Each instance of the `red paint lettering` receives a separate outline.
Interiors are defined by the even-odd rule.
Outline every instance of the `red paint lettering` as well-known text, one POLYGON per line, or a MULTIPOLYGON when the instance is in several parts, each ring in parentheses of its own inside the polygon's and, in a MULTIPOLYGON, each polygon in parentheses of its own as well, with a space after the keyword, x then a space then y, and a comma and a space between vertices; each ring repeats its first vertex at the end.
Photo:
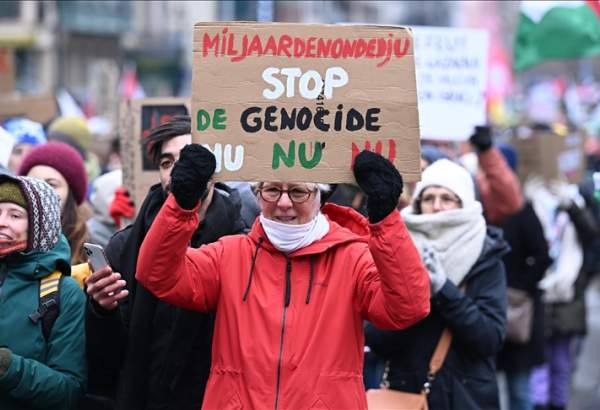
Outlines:
POLYGON ((338 38, 333 42, 331 56, 336 59, 340 57, 342 53, 343 49, 343 40, 338 38))
POLYGON ((394 41, 394 53, 397 58, 401 58, 407 54, 410 46, 410 39, 406 38, 404 40, 404 48, 400 51, 400 47, 402 40, 403 39, 398 39, 394 41))
POLYGON ((278 56, 282 56, 282 53, 286 55, 287 57, 291 57, 291 53, 290 53, 289 49, 292 44, 292 38, 288 35, 282 35, 279 39, 278 52, 278 56))
POLYGON ((355 51, 356 44, 356 40, 350 40, 346 39, 345 41, 344 39, 343 54, 343 58, 348 58, 353 56, 355 51))
POLYGON ((317 42, 317 56, 320 58, 328 58, 329 56, 332 40, 330 39, 325 40, 321 38, 319 38, 317 42))
POLYGON ((210 50, 214 48, 214 53, 215 57, 217 56, 217 52, 219 40, 219 34, 217 34, 211 39, 208 33, 204 33, 203 40, 203 57, 207 57, 207 56, 210 51, 210 50))
POLYGON ((376 57, 375 52, 376 45, 377 43, 377 39, 370 39, 368 42, 366 53, 366 57, 369 58, 374 58, 376 57))
POLYGON ((307 58, 314 58, 316 57, 314 53, 315 49, 315 45, 316 37, 309 37, 307 42, 306 55, 307 58))
POLYGON ((303 56, 306 47, 304 42, 302 38, 295 37, 294 40, 294 57, 298 58, 303 56))
POLYGON ((277 47, 275 39, 273 35, 270 35, 268 39, 266 45, 264 49, 264 54, 269 54, 273 56, 277 56, 277 47))
POLYGON ((260 38, 260 36, 256 35, 255 35, 252 40, 248 49, 248 51, 246 55, 252 55, 250 54, 255 53, 259 56, 263 54, 262 44, 260 38))
MULTIPOLYGON (((388 153, 387 158, 393 163, 396 158, 396 142, 392 139, 388 139, 388 153)), ((352 142, 351 147, 351 163, 350 167, 353 169, 355 161, 356 156, 363 150, 359 147, 358 143, 352 142)), ((375 148, 374 152, 380 155, 384 155, 383 152, 383 143, 380 139, 375 142, 375 148)), ((373 151, 371 141, 367 140, 363 142, 364 146, 364 150, 373 151)))

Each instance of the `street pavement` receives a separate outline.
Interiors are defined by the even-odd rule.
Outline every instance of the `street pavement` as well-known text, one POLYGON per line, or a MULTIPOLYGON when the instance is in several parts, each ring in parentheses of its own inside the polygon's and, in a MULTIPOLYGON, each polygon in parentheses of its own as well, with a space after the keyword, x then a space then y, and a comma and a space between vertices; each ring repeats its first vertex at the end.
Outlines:
MULTIPOLYGON (((595 281, 591 283, 586 294, 587 306, 588 335, 583 339, 572 382, 571 397, 568 410, 600 410, 600 277, 596 277, 595 281)), ((506 394, 506 384, 503 375, 500 375, 498 380, 501 394, 501 410, 508 410, 508 406, 506 394)))
POLYGON ((596 277, 596 280, 589 286, 587 294, 588 334, 583 341, 574 376, 572 386, 572 395, 568 410, 600 410, 600 277, 596 277))

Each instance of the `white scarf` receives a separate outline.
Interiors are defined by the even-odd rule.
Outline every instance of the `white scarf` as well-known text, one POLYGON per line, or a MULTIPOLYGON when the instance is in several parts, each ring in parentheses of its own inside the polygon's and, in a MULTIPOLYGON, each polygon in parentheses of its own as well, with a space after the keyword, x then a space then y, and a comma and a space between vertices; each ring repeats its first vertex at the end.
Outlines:
POLYGON ((432 214, 414 214, 411 206, 402 210, 402 215, 411 236, 420 253, 427 247, 434 249, 437 253, 448 278, 455 285, 459 285, 481 255, 487 230, 485 221, 482 214, 482 207, 479 202, 475 202, 470 207, 450 210, 432 214))
POLYGON ((284 253, 290 253, 298 249, 305 247, 322 238, 329 232, 329 223, 323 214, 319 211, 313 220, 305 224, 287 224, 275 221, 267 218, 261 213, 259 217, 264 230, 269 240, 275 248, 284 253))

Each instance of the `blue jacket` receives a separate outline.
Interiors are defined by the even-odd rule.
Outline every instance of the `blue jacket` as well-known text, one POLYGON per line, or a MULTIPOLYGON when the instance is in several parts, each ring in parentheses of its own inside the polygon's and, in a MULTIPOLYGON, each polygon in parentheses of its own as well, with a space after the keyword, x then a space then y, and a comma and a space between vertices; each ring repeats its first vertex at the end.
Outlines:
POLYGON ((443 287, 431 300, 431 312, 429 316, 412 327, 401 331, 382 331, 368 323, 366 327, 366 344, 377 354, 389 362, 390 370, 388 378, 391 388, 416 393, 420 392, 427 378, 428 366, 443 329, 448 327, 453 335, 453 340, 442 368, 433 382, 428 399, 430 409, 478 410, 499 409, 498 392, 495 371, 495 355, 502 347, 505 334, 506 312, 506 281, 502 257, 509 249, 499 229, 488 227, 488 232, 481 255, 463 281, 466 286, 466 294, 448 280, 443 287))
POLYGON ((12 254, 0 262, 1 275, 5 276, 0 292, 0 346, 7 347, 12 351, 12 361, 8 370, 0 379, 0 410, 16 410, 41 409, 52 410, 76 408, 77 403, 83 392, 86 379, 84 317, 85 297, 78 285, 70 276, 70 250, 66 238, 62 235, 52 250, 45 252, 32 251, 12 254), (39 279, 56 270, 60 270, 64 275, 60 282, 60 311, 47 343, 42 332, 41 321, 35 324, 27 317, 39 307, 39 279))

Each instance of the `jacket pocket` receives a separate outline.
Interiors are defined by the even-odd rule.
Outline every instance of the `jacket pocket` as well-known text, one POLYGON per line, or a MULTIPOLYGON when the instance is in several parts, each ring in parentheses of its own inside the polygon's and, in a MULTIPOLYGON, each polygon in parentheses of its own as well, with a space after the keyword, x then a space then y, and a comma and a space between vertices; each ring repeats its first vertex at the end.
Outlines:
POLYGON ((202 409, 209 410, 240 410, 244 408, 240 397, 239 390, 240 381, 241 377, 241 373, 233 371, 219 369, 212 372, 207 388, 202 409))
POLYGON ((354 409, 366 409, 366 397, 361 376, 353 374, 345 375, 320 375, 317 383, 316 392, 317 397, 310 409, 314 410, 321 409, 337 410, 354 409))

